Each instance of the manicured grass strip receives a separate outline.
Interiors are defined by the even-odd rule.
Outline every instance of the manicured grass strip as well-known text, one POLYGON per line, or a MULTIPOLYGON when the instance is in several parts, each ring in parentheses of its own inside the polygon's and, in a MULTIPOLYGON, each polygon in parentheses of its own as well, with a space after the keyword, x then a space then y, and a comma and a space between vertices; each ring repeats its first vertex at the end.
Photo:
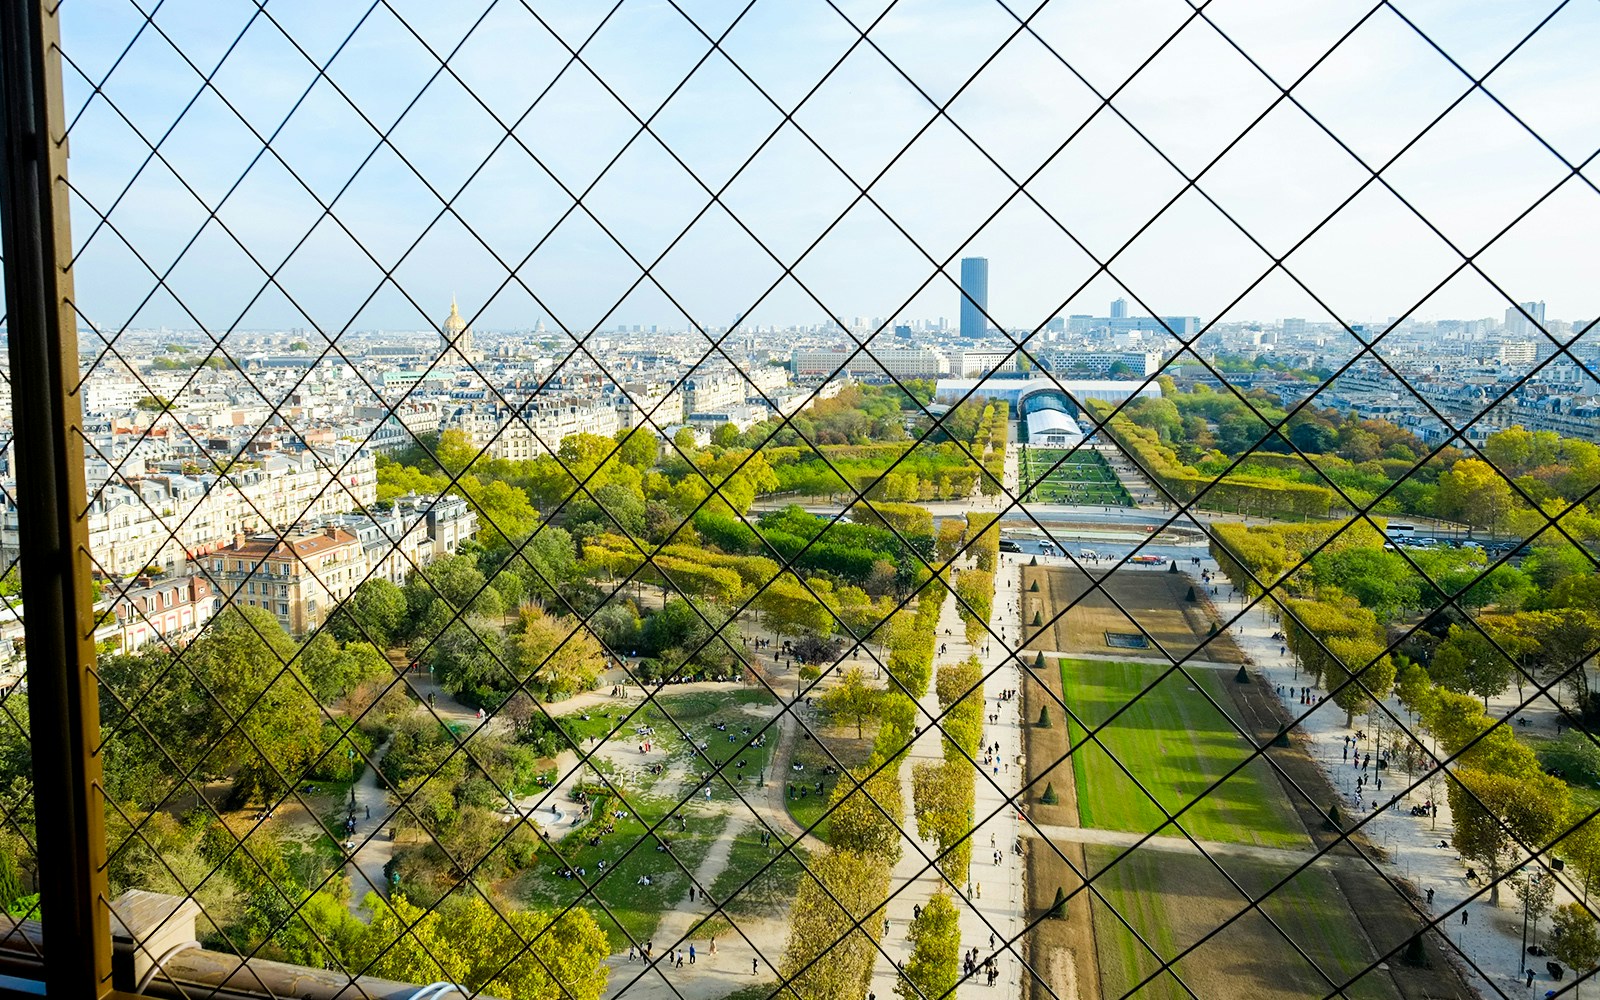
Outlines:
POLYGON ((1020 470, 1026 499, 1037 502, 1067 502, 1112 505, 1129 505, 1131 501, 1114 472, 1101 454, 1094 451, 1080 451, 1065 458, 1058 467, 1054 464, 1068 453, 1059 449, 1030 449, 1026 451, 1020 470))
MULTIPOLYGON (((1170 958, 1244 908, 1248 902, 1207 860, 1196 855, 1141 849, 1095 881, 1109 902, 1163 958, 1170 958)), ((1206 941, 1172 968, 1199 996, 1234 996, 1280 1000, 1324 997, 1333 991, 1326 981, 1260 913, 1249 913, 1206 941)), ((1342 984, 1376 957, 1351 908, 1329 872, 1313 868, 1294 877, 1263 904, 1266 912, 1334 982, 1342 984)), ((1103 903, 1095 901, 1093 917, 1103 996, 1120 997, 1160 965, 1103 903)), ((1228 874, 1255 897, 1293 870, 1287 865, 1231 857, 1220 859, 1228 874)), ((1342 993, 1354 1000, 1400 1000, 1398 991, 1386 971, 1369 972, 1342 993)), ((1140 1000, 1187 1000, 1188 995, 1169 974, 1162 974, 1139 991, 1140 1000)), ((1090 870, 1101 871, 1121 849, 1097 845, 1086 848, 1090 870)))
MULTIPOLYGON (((1074 722, 1070 727, 1081 824, 1087 827, 1178 836, 1181 832, 1166 822, 1161 810, 1115 763, 1120 760, 1168 812, 1177 812, 1250 753, 1248 743, 1182 674, 1173 673, 1137 701, 1098 736, 1100 743, 1084 743, 1085 731, 1074 722)), ((1309 839, 1268 764, 1259 758, 1202 798, 1179 819, 1196 838, 1290 848, 1308 847, 1309 839)), ((1066 704, 1091 727, 1110 717, 1165 668, 1155 665, 1097 661, 1061 660, 1066 704)), ((1220 705, 1228 705, 1223 679, 1210 669, 1195 668, 1192 673, 1220 705)))

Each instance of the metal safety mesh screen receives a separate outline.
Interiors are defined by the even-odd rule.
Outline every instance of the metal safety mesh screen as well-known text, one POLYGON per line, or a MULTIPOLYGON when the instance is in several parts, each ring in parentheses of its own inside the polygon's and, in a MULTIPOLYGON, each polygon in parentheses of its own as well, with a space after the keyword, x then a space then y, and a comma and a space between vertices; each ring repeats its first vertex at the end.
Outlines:
MULTIPOLYGON (((1043 2, 989 0, 283 4, 71 0, 61 8, 82 374, 110 886, 185 913, 232 987, 293 996, 270 962, 304 967, 358 995, 379 979, 502 998, 938 997, 1463 997, 1576 991, 1600 961, 1588 883, 1600 868, 1600 711, 1587 668, 1600 643, 1592 493, 1600 486, 1592 269, 1600 118, 1589 105, 1600 12, 1590 3, 1043 2)), ((33 912, 25 717, 7 694, 3 848, 14 916, 33 912)), ((217 989, 176 955, 151 955, 159 988, 200 996, 217 989)))

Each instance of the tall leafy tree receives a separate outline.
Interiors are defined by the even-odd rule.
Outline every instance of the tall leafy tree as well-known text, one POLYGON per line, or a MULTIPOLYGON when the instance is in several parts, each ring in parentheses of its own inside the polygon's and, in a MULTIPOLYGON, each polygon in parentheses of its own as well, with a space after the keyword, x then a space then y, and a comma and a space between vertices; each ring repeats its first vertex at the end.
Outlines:
POLYGON ((385 902, 374 895, 367 898, 375 917, 358 950, 357 967, 367 966, 373 976, 411 983, 456 982, 472 991, 514 1000, 599 1000, 609 971, 604 961, 609 951, 606 937, 587 910, 575 907, 554 918, 540 910, 496 909, 481 898, 473 897, 441 909, 420 909, 401 896, 385 902))
POLYGON ((1440 515, 1459 518, 1474 526, 1491 530, 1498 529, 1515 506, 1515 498, 1507 478, 1489 464, 1477 459, 1462 459, 1440 477, 1437 501, 1440 515))
POLYGON ((1434 681, 1452 691, 1472 693, 1482 698, 1486 710, 1489 698, 1500 694, 1509 685, 1515 673, 1515 663, 1481 632, 1476 629, 1451 625, 1446 639, 1435 652, 1430 671, 1434 681))
MULTIPOLYGON (((591 689, 605 664, 600 645, 588 628, 575 618, 550 616, 534 605, 523 605, 506 641, 505 650, 512 674, 535 694, 548 698, 559 697, 591 689)), ((504 686, 509 690, 510 678, 504 686)))
POLYGON ((879 917, 887 895, 889 869, 878 857, 845 851, 831 851, 811 863, 811 875, 803 877, 789 916, 789 936, 778 972, 798 1000, 860 1000, 870 981, 882 925, 879 917))
POLYGON ((959 963, 961 942, 958 911, 947 892, 939 891, 934 893, 909 927, 908 938, 912 945, 912 954, 895 986, 896 994, 904 1000, 925 1000, 953 995, 959 980, 959 963))
POLYGON ((881 703, 883 690, 867 683, 864 673, 860 667, 852 666, 844 671, 838 682, 822 695, 821 706, 835 718, 855 723, 858 739, 862 737, 864 722, 875 717, 881 703))
POLYGON ((1455 824, 1452 843, 1461 854, 1482 866, 1491 883, 1491 903, 1498 903, 1501 876, 1512 866, 1522 849, 1542 849, 1558 832, 1571 803, 1567 785, 1538 771, 1536 766, 1520 773, 1488 772, 1465 766, 1456 771, 1448 793, 1455 824))
POLYGON ((370 642, 386 648, 403 632, 408 607, 405 595, 400 588, 386 579, 375 577, 364 581, 327 621, 326 629, 341 642, 370 642))
MULTIPOLYGON (((1580 976, 1586 975, 1600 963, 1600 932, 1594 918, 1582 903, 1568 902, 1556 908, 1552 921, 1552 953, 1580 976)), ((1579 995, 1575 988, 1575 996, 1579 995)))
POLYGON ((199 707, 204 721, 200 739, 217 747, 205 759, 208 773, 232 776, 236 795, 246 801, 281 790, 285 781, 295 781, 321 749, 321 713, 291 662, 296 646, 273 615, 263 609, 246 606, 227 608, 209 623, 204 634, 188 648, 183 662, 206 693, 199 707))

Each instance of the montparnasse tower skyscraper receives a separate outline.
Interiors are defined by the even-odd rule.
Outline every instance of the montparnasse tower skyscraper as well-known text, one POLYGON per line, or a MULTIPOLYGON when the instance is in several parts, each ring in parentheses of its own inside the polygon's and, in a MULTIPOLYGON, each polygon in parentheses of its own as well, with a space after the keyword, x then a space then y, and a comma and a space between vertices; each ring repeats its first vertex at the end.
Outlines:
POLYGON ((453 296, 449 315, 443 325, 441 353, 446 364, 464 364, 474 359, 472 340, 472 332, 459 312, 455 297, 453 296))

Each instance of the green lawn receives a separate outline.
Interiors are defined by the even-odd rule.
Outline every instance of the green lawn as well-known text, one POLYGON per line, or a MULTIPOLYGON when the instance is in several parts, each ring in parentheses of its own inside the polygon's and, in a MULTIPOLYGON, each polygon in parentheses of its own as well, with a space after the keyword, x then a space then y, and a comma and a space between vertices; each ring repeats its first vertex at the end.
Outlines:
MULTIPOLYGON (((1173 672, 1099 733, 1099 743, 1085 743, 1085 730, 1075 722, 1070 725, 1073 764, 1082 826, 1142 833, 1154 831, 1180 837, 1140 784, 1171 813, 1176 813, 1249 754, 1249 744, 1182 674, 1173 672), (1138 785, 1115 762, 1125 764, 1138 785)), ((1308 846, 1309 839, 1269 766, 1260 758, 1205 795, 1178 820, 1196 838, 1292 848, 1308 846)), ((1090 727, 1103 723, 1163 670, 1159 665, 1060 660, 1067 705, 1090 727)), ((1218 705, 1228 705, 1223 678, 1207 668, 1192 671, 1218 705)))
MULTIPOLYGON (((672 763, 687 762, 691 755, 689 746, 679 734, 680 728, 697 742, 707 744, 706 752, 714 764, 729 764, 722 773, 739 787, 753 789, 761 772, 766 768, 777 741, 777 726, 768 727, 763 745, 753 746, 767 722, 745 710, 747 706, 776 706, 772 696, 763 689, 730 685, 718 691, 661 695, 641 708, 635 701, 558 717, 587 754, 611 739, 630 747, 644 739, 640 729, 654 728, 651 739, 672 763), (745 761, 743 769, 734 765, 741 759, 745 761)), ((696 773, 710 773, 702 757, 695 769, 696 773)), ((661 754, 653 754, 648 760, 662 762, 661 754)), ((654 782, 643 782, 645 791, 654 782)))
POLYGON ((843 770, 860 766, 870 757, 872 743, 871 738, 854 740, 854 728, 847 729, 851 738, 837 737, 845 728, 834 728, 819 735, 827 744, 827 752, 816 741, 798 737, 791 759, 791 769, 783 774, 771 776, 771 780, 781 780, 792 786, 792 795, 786 790, 785 802, 791 817, 803 828, 811 828, 813 823, 817 824, 811 832, 821 841, 828 842, 831 817, 824 817, 833 789, 843 770), (803 764, 802 771, 793 771, 793 764, 803 764), (834 767, 838 773, 826 774, 828 767, 834 767), (820 794, 816 787, 821 782, 820 794))
POLYGON ((1026 500, 1038 502, 1066 502, 1111 505, 1129 505, 1131 501, 1116 475, 1099 451, 1081 450, 1071 454, 1061 449, 1043 449, 1024 447, 1020 472, 1026 500))
POLYGON ((727 865, 710 888, 713 898, 723 903, 725 912, 734 917, 771 915, 786 908, 793 898, 802 870, 800 858, 806 857, 804 849, 800 847, 778 857, 783 848, 778 836, 774 833, 770 847, 760 845, 760 826, 750 826, 734 840, 727 865))
MULTIPOLYGON (((1351 909, 1329 872, 1314 868, 1300 873, 1268 897, 1261 912, 1247 913, 1172 966, 1172 971, 1200 997, 1229 995, 1276 1000, 1325 997, 1367 966, 1375 956, 1351 909), (1310 957, 1298 955, 1284 934, 1310 957)), ((1122 996, 1161 966, 1151 949, 1167 961, 1247 906, 1247 901, 1206 859, 1191 855, 1141 849, 1095 879, 1106 900, 1091 903, 1103 996, 1122 996), (1132 925, 1133 932, 1112 911, 1132 925)), ((1253 896, 1259 897, 1291 872, 1291 867, 1228 857, 1221 859, 1229 875, 1253 896)), ((1376 970, 1363 976, 1340 994, 1356 1000, 1400 1000, 1390 975, 1376 970)), ((1139 990, 1140 1000, 1189 1000, 1190 994, 1169 973, 1162 973, 1139 990)), ((1090 845, 1086 854, 1091 871, 1102 871, 1122 849, 1090 845)))
POLYGON ((582 829, 555 845, 543 848, 535 866, 518 880, 516 893, 520 901, 530 906, 560 909, 584 892, 578 879, 563 878, 559 872, 567 867, 586 869, 586 881, 594 888, 594 896, 581 901, 607 933, 613 949, 626 949, 629 941, 622 928, 638 942, 652 935, 662 913, 686 899, 690 880, 685 868, 692 872, 726 826, 729 817, 721 813, 708 815, 690 803, 675 813, 671 801, 645 797, 629 797, 644 814, 615 818, 613 833, 601 836, 597 845, 589 844, 590 830, 582 829), (667 815, 668 819, 657 833, 671 845, 672 858, 659 849, 659 836, 645 834, 648 823, 667 815), (652 885, 639 885, 638 878, 649 875, 652 885), (602 876, 598 864, 605 859, 609 868, 602 876), (643 841, 624 857, 624 853, 638 841, 643 841), (684 829, 679 829, 679 814, 684 818, 684 829))

